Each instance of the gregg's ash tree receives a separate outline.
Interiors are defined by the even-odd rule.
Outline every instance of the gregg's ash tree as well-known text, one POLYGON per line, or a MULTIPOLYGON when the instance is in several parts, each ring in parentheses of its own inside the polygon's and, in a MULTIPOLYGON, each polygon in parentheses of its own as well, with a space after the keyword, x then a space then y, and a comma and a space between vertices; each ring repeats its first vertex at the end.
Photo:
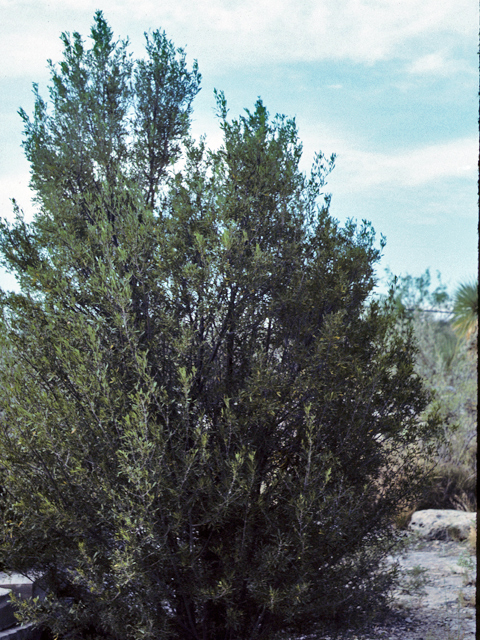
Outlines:
POLYGON ((298 170, 302 149, 293 119, 271 118, 261 101, 238 119, 229 120, 224 95, 216 94, 223 144, 216 152, 188 139, 191 104, 201 82, 196 64, 189 71, 183 54, 158 30, 146 38, 146 58, 132 62, 125 42, 116 42, 100 11, 95 16, 89 49, 79 34, 63 34, 64 54, 59 66, 51 65, 50 99, 46 103, 37 92, 33 119, 20 112, 25 124, 24 144, 38 211, 29 225, 18 210, 14 224, 2 223, 0 242, 3 264, 16 274, 22 293, 2 293, 0 416, 1 502, 0 558, 3 569, 33 574, 47 594, 44 600, 22 604, 19 614, 60 638, 240 640, 273 638, 284 632, 305 631, 380 605, 393 578, 382 564, 392 540, 391 520, 420 485, 415 453, 434 427, 435 419, 418 419, 429 399, 414 371, 415 348, 410 333, 399 330, 394 311, 370 300, 379 252, 369 223, 340 225, 329 215, 329 198, 321 193, 333 161, 317 155, 309 178, 298 170))

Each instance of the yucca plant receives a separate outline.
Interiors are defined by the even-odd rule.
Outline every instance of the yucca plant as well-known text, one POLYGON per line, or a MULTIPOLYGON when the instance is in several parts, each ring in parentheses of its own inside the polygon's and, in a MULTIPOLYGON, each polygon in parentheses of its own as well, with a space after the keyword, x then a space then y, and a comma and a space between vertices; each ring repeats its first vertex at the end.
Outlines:
POLYGON ((472 281, 461 284, 457 289, 454 295, 454 302, 453 311, 454 317, 452 327, 459 336, 464 338, 469 341, 478 330, 478 280, 472 280, 472 281))

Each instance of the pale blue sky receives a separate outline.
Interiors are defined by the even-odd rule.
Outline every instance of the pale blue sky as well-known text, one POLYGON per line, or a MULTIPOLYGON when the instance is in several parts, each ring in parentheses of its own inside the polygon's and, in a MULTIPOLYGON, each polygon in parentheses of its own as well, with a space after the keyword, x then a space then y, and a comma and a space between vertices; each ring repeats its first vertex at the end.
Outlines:
MULTIPOLYGON (((211 146, 219 145, 220 134, 214 115, 213 88, 225 90, 232 117, 253 106, 260 95, 270 112, 295 116, 304 146, 303 169, 308 170, 316 150, 337 154, 336 168, 329 179, 327 190, 332 193, 332 215, 342 221, 349 217, 371 220, 377 232, 388 237, 378 275, 388 266, 394 273, 419 275, 427 268, 440 272, 450 289, 477 273, 477 168, 478 140, 477 3, 472 0, 164 0, 109 0, 102 3, 73 0, 0 0, 0 216, 12 218, 10 198, 14 196, 27 213, 32 211, 28 186, 28 165, 21 150, 22 126, 17 111, 20 106, 32 112, 31 84, 38 81, 42 96, 47 97, 48 73, 45 60, 59 61, 61 54, 60 32, 77 31, 87 37, 95 9, 102 9, 117 37, 129 37, 135 56, 142 55, 144 31, 163 28, 176 45, 186 47, 188 60, 197 59, 203 77, 202 90, 194 103, 193 134, 206 133, 211 146)), ((0 271, 0 287, 12 288, 13 278, 0 271)))

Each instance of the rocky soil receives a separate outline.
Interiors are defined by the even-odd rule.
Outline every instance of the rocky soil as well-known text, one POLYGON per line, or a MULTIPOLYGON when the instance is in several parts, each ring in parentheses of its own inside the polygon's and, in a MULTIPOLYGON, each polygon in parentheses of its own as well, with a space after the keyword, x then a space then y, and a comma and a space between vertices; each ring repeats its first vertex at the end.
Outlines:
MULTIPOLYGON (((373 624, 369 630, 362 633, 354 632, 346 633, 334 640, 476 640, 475 599, 476 569, 476 557, 470 554, 467 542, 443 541, 428 541, 414 538, 402 554, 391 558, 391 562, 398 562, 401 575, 401 587, 395 592, 391 615, 381 623, 373 624)), ((322 637, 322 640, 333 640, 333 638, 322 637)), ((321 640, 313 637, 308 640, 321 640)))
POLYGON ((392 619, 372 629, 369 634, 358 636, 359 640, 376 640, 381 638, 391 640, 475 640, 476 625, 475 608, 476 558, 470 554, 466 542, 418 541, 410 546, 402 555, 392 559, 398 561, 402 575, 402 588, 395 592, 392 619))

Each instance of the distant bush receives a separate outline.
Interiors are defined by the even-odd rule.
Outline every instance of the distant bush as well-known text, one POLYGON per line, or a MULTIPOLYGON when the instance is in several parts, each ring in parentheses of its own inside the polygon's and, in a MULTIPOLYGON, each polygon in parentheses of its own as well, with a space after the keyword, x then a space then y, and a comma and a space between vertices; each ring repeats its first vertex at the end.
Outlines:
POLYGON ((417 343, 416 370, 422 377, 426 385, 435 395, 435 402, 442 419, 442 436, 439 440, 434 458, 435 468, 426 485, 423 497, 417 504, 417 508, 449 508, 467 510, 477 510, 477 348, 478 322, 475 318, 474 284, 459 287, 460 298, 456 293, 453 299, 448 295, 440 280, 433 291, 429 271, 418 278, 406 277, 397 279, 396 287, 397 305, 403 317, 412 325, 417 343))

